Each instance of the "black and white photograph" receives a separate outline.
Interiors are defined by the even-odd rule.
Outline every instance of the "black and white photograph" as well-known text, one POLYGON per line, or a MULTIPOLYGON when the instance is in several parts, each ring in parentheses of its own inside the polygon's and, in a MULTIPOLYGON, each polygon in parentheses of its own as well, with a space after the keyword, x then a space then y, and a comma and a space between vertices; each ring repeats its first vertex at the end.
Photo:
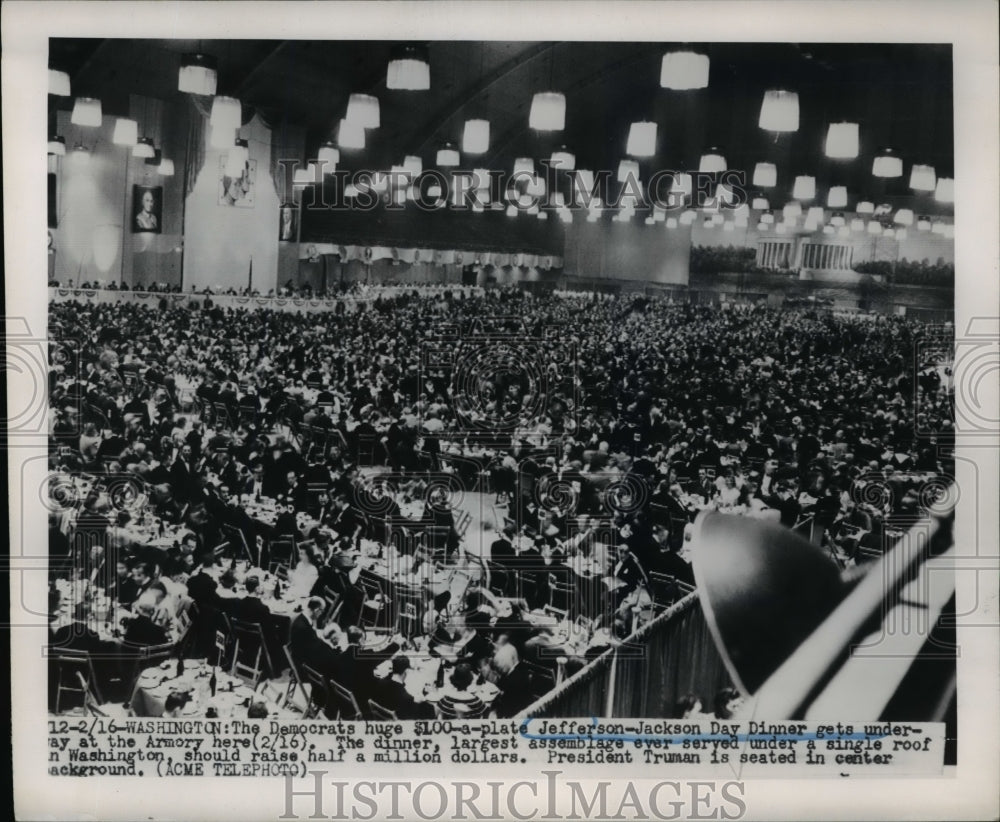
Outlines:
POLYGON ((155 186, 133 185, 133 204, 132 231, 139 232, 162 233, 162 187, 155 186))
MULTIPOLYGON (((994 480, 986 456, 996 445, 996 305, 959 306, 977 276, 992 278, 982 296, 996 296, 996 267, 963 271, 963 185, 956 105, 968 76, 953 36, 741 38, 732 19, 724 37, 566 36, 541 28, 520 38, 465 34, 348 39, 312 29, 314 39, 105 33, 59 31, 46 37, 49 194, 93 201, 51 220, 47 299, 43 404, 8 420, 39 417, 21 515, 40 539, 46 601, 22 597, 43 648, 39 694, 50 777, 93 775, 143 785, 164 776, 274 787, 265 816, 311 813, 310 775, 444 774, 529 774, 546 768, 632 782, 602 813, 661 819, 654 780, 710 778, 710 804, 726 818, 766 813, 750 800, 752 780, 793 777, 852 787, 869 778, 938 779, 983 764, 973 714, 995 729, 995 671, 971 676, 962 618, 997 598, 962 599, 966 555, 996 556, 994 480), (168 240, 148 249, 125 241, 110 273, 86 245, 96 218, 168 240), (90 741, 77 727, 137 734, 140 756, 90 741), (152 743, 186 726, 207 740, 186 756, 152 743), (147 143, 153 156, 134 183, 127 156, 147 143)), ((453 806, 427 817, 413 792, 415 818, 465 818, 453 806)))

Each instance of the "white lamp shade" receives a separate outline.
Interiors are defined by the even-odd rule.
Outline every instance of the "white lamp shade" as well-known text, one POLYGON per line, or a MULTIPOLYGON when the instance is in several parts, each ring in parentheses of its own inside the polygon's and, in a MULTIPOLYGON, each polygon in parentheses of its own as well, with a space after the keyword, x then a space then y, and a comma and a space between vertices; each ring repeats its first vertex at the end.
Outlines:
POLYGON ((631 124, 627 143, 626 154, 638 157, 649 157, 654 155, 656 148, 657 126, 655 122, 642 121, 631 124))
POLYGON ((178 79, 178 91, 207 96, 215 95, 217 90, 217 70, 203 55, 190 55, 185 57, 179 70, 178 79))
POLYGON ((925 217, 921 216, 917 222, 917 227, 919 231, 928 231, 931 227, 931 223, 929 219, 925 217))
POLYGON ((870 220, 867 225, 867 229, 868 233, 874 235, 878 235, 882 233, 882 226, 878 221, 874 220, 870 220))
POLYGON ((845 219, 842 213, 837 213, 830 218, 830 224, 834 226, 841 227, 845 226, 845 219))
POLYGON ((90 127, 100 127, 102 122, 102 108, 101 101, 97 99, 81 97, 74 100, 74 107, 71 116, 71 123, 75 125, 90 127))
POLYGON ((485 168, 474 168, 472 174, 472 183, 475 190, 480 191, 489 189, 491 180, 489 170, 485 168))
MULTIPOLYGON (((538 210, 536 205, 535 209, 537 218, 537 219, 541 221, 548 221, 548 215, 546 212, 538 210)), ((572 222, 571 218, 567 222, 572 222)), ((529 214, 532 212, 529 210, 529 214)))
POLYGON ((68 73, 60 70, 50 68, 48 71, 49 75, 49 81, 48 94, 56 96, 71 96, 71 87, 70 78, 68 73))
POLYGON ((386 88, 396 90, 413 90, 418 91, 430 89, 430 64, 413 56, 408 56, 397 59, 390 60, 387 70, 386 88))
POLYGON ((472 153, 477 154, 486 152, 489 148, 490 128, 489 120, 479 119, 465 121, 463 137, 463 151, 467 153, 472 153))
POLYGON ((909 187, 914 190, 923 191, 935 191, 936 187, 936 177, 935 170, 932 166, 926 165, 916 164, 912 166, 910 178, 909 187))
POLYGON ((526 194, 532 197, 541 197, 545 195, 546 190, 546 186, 544 178, 536 176, 531 179, 528 183, 525 190, 526 194))
POLYGON ((862 201, 857 204, 856 211, 859 214, 874 214, 874 204, 869 201, 862 201))
POLYGON ((363 127, 346 119, 341 119, 338 129, 338 137, 337 142, 341 148, 352 149, 362 149, 365 145, 365 131, 363 127))
POLYGON ((822 233, 826 235, 832 235, 836 232, 832 225, 827 225, 822 228, 822 233))
POLYGON ((403 167, 411 176, 416 177, 422 173, 422 161, 419 156, 409 155, 404 158, 403 167))
POLYGON ((440 167, 454 167, 460 165, 460 155, 458 151, 452 147, 446 147, 438 150, 436 157, 436 164, 440 167))
POLYGON ((621 160, 617 172, 617 181, 624 183, 631 179, 638 180, 640 172, 638 162, 631 160, 621 160))
POLYGON ((553 152, 550 159, 550 163, 554 168, 572 172, 575 168, 575 156, 563 147, 553 152))
POLYGON ((954 203, 954 178, 938 178, 935 193, 935 199, 940 202, 947 203, 954 203))
POLYGON ((775 229, 776 233, 783 234, 787 233, 788 227, 783 223, 776 225, 775 229))
POLYGON ((666 217, 666 213, 664 209, 658 206, 656 206, 652 215, 655 222, 661 222, 665 221, 666 217))
POLYGON ((800 204, 796 202, 790 202, 783 207, 783 215, 786 220, 794 220, 802 214, 802 209, 800 204))
POLYGON ((903 166, 901 158, 890 152, 886 152, 875 157, 873 163, 872 172, 873 176, 884 178, 896 178, 902 176, 903 170, 903 166))
POLYGON ((760 162, 756 164, 752 182, 754 186, 765 188, 772 187, 776 185, 777 174, 775 165, 767 162, 760 162))
POLYGON ((213 101, 210 122, 213 129, 225 129, 235 131, 239 129, 242 124, 242 114, 240 101, 234 98, 226 96, 216 96, 213 101))
POLYGON ((649 216, 649 217, 645 218, 644 223, 646 225, 654 225, 655 221, 653 217, 649 216))
POLYGON ((914 218, 913 210, 904 208, 897 211, 894 218, 894 222, 900 225, 908 226, 913 224, 914 218))
POLYGON ((696 217, 696 212, 689 209, 681 213, 680 220, 681 225, 692 225, 696 217))
POLYGON ((672 194, 680 194, 686 196, 691 196, 693 189, 693 183, 691 175, 687 173, 678 173, 673 176, 672 184, 670 190, 672 194))
POLYGON ((806 175, 796 177, 793 189, 792 196, 797 199, 804 200, 814 199, 815 195, 815 177, 806 175))
POLYGON ((665 221, 666 228, 671 229, 676 229, 678 225, 677 219, 673 217, 668 217, 665 221))
POLYGON ((851 231, 859 232, 865 230, 865 225, 864 220, 858 218, 854 218, 851 222, 850 227, 851 231))
POLYGON ((515 205, 511 204, 512 205, 508 205, 505 212, 507 217, 513 217, 518 214, 518 210, 515 205))
POLYGON ((842 186, 832 186, 828 192, 827 205, 832 208, 841 208, 846 207, 848 200, 848 193, 846 187, 842 186))
POLYGON ((565 124, 566 102, 565 96, 561 93, 555 92, 541 92, 535 94, 533 98, 529 116, 529 126, 534 129, 545 131, 558 131, 563 129, 565 124))
POLYGON ((775 132, 795 132, 799 126, 799 101, 797 93, 783 90, 769 90, 765 92, 760 112, 759 123, 760 128, 775 132))
POLYGON ((769 209, 769 202, 766 198, 762 197, 755 197, 752 202, 752 209, 762 211, 769 209))
POLYGON ((765 225, 769 225, 774 223, 774 215, 769 212, 761 215, 760 222, 765 225))
POLYGON ((112 140, 116 145, 135 146, 138 141, 138 125, 135 120, 128 118, 117 118, 113 134, 112 140))
POLYGON ((891 238, 895 236, 895 230, 890 227, 888 228, 884 228, 882 235, 887 238, 891 238))
POLYGON ((65 156, 66 152, 65 138, 60 136, 55 136, 48 141, 48 154, 60 156, 65 156))
POLYGON ((710 150, 709 152, 701 156, 699 167, 699 171, 705 173, 720 173, 726 170, 727 164, 724 156, 714 150, 710 150))
POLYGON ((859 124, 850 122, 830 123, 826 140, 825 149, 826 155, 833 159, 853 159, 857 157, 859 152, 859 124))
POLYGON ((524 157, 515 159, 513 167, 513 174, 516 175, 534 174, 534 162, 532 158, 527 158, 524 157))
POLYGON ((759 232, 767 232, 770 228, 770 224, 760 221, 756 227, 759 232))
POLYGON ((150 138, 142 138, 136 142, 132 150, 132 156, 142 159, 151 159, 155 157, 155 148, 150 138))
POLYGON ((851 233, 851 229, 845 225, 841 225, 837 230, 838 236, 843 237, 849 237, 851 233))
POLYGON ((822 222, 824 218, 824 211, 822 207, 815 206, 809 208, 807 214, 807 220, 816 223, 822 222))
POLYGON ((665 53, 661 65, 660 87, 676 90, 687 90, 704 88, 708 86, 710 61, 709 56, 689 51, 680 51, 665 53))
POLYGON ((158 173, 162 176, 173 176, 175 173, 175 169, 173 161, 171 159, 161 158, 160 162, 157 168, 158 173))
POLYGON ((366 129, 380 127, 380 108, 379 101, 376 97, 364 94, 355 93, 350 95, 344 120, 366 129))
POLYGON ((317 160, 324 165, 324 173, 329 173, 335 169, 340 160, 340 152, 332 142, 325 142, 319 149, 317 153, 317 160))

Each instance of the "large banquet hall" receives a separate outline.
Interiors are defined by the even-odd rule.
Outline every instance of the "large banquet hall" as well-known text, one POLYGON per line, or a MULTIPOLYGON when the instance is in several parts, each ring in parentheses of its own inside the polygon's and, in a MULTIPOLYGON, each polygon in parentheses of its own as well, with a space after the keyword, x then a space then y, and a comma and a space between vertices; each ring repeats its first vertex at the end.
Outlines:
POLYGON ((877 616, 917 607, 934 621, 952 607, 951 591, 924 578, 950 547, 953 454, 954 180, 951 46, 874 44, 50 39, 48 148, 49 452, 49 709, 51 714, 311 719, 590 717, 731 718, 756 700, 758 718, 954 719, 954 659, 924 659, 922 641, 895 650, 905 662, 876 671, 848 650, 878 629, 877 616), (897 561, 912 527, 933 533, 918 561, 897 561), (840 645, 823 658, 813 633, 839 626, 840 645), (873 601, 870 574, 896 574, 873 601))

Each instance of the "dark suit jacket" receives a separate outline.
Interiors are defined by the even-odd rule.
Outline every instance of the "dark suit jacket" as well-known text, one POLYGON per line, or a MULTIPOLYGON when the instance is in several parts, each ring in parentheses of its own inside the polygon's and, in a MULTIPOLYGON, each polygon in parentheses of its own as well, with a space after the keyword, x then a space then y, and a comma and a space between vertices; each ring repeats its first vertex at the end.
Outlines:
POLYGON ((126 629, 124 636, 124 642, 128 645, 140 647, 163 644, 167 642, 167 636, 165 630, 153 622, 148 616, 140 615, 131 621, 126 629))
POLYGON ((376 684, 374 696, 370 697, 383 707, 396 713, 401 720, 424 718, 432 718, 434 714, 433 708, 427 703, 417 703, 414 698, 406 689, 404 684, 395 680, 390 677, 376 684))
POLYGON ((308 665, 319 673, 327 676, 332 675, 337 667, 338 658, 344 654, 336 651, 322 640, 304 615, 300 614, 292 622, 290 628, 289 641, 292 658, 297 666, 308 665))
POLYGON ((248 595, 234 600, 229 612, 233 618, 249 623, 265 626, 270 624, 271 612, 267 605, 257 596, 248 595))
POLYGON ((386 658, 390 657, 399 650, 399 646, 394 643, 376 652, 364 649, 352 644, 338 656, 332 676, 339 684, 355 693, 360 703, 366 701, 374 691, 374 668, 386 658))
POLYGON ((511 561, 517 556, 510 541, 503 536, 492 543, 490 549, 490 557, 491 561, 504 566, 509 566, 511 561))
POLYGON ((534 698, 531 692, 531 677, 526 667, 519 663, 514 669, 500 678, 496 684, 501 691, 492 706, 498 717, 503 718, 514 716, 533 702, 534 698))

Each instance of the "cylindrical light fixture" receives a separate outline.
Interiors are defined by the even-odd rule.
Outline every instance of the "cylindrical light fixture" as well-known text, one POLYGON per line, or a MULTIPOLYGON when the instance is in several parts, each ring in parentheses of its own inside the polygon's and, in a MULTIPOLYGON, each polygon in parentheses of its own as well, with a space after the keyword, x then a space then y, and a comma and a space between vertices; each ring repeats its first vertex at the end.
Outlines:
POLYGON ((862 201, 857 204, 856 209, 857 214, 874 214, 874 204, 869 201, 862 201))
POLYGON ((178 76, 178 90, 182 92, 208 96, 216 95, 217 86, 217 60, 213 57, 208 55, 192 53, 183 55, 178 76))
POLYGON ((936 176, 935 169, 929 165, 916 164, 912 166, 909 185, 911 189, 919 191, 935 191, 936 187, 936 176))
POLYGON ((865 227, 865 221, 859 218, 853 218, 850 225, 851 232, 859 232, 864 231, 865 227))
POLYGON ((102 108, 101 101, 95 98, 81 97, 75 99, 71 119, 71 124, 88 127, 100 127, 102 122, 102 108))
POLYGON ((132 156, 141 159, 151 159, 155 157, 155 147, 151 138, 143 137, 137 141, 132 150, 132 156))
POLYGON ((657 126, 655 122, 642 121, 631 124, 627 142, 626 154, 637 157, 649 157, 654 155, 656 148, 657 126))
POLYGON ((345 119, 341 119, 338 129, 337 142, 341 149, 362 149, 365 145, 365 131, 363 126, 345 119))
POLYGON ((829 125, 825 146, 826 156, 835 159, 853 159, 857 157, 859 152, 859 124, 851 122, 837 122, 829 125))
POLYGON ((550 158, 550 163, 554 168, 572 172, 575 168, 575 155, 568 151, 565 144, 553 152, 550 158))
POLYGON ((484 153, 488 150, 489 146, 490 130, 490 121, 483 119, 472 119, 466 121, 464 126, 462 150, 467 153, 479 154, 484 153))
POLYGON ((867 230, 869 234, 874 235, 880 235, 882 232, 882 227, 880 223, 876 220, 870 220, 867 225, 867 230))
POLYGON ((617 181, 624 183, 630 180, 638 180, 640 172, 638 161, 624 159, 620 161, 617 173, 617 181))
POLYGON ((761 196, 756 196, 752 201, 752 209, 760 211, 764 211, 768 210, 770 206, 769 201, 765 198, 761 196))
POLYGON ((795 199, 808 200, 815 198, 815 178, 808 175, 796 176, 792 195, 795 199))
POLYGON ((830 224, 837 227, 841 227, 845 226, 845 217, 840 211, 831 216, 830 224))
POLYGON ((413 178, 420 176, 423 170, 421 157, 414 155, 409 155, 404 158, 403 167, 406 172, 413 178))
POLYGON ((667 52, 662 59, 661 65, 660 82, 661 87, 676 90, 688 90, 704 88, 708 86, 710 61, 708 56, 690 51, 667 52))
POLYGON ((436 165, 439 167, 457 167, 460 163, 460 155, 457 149, 450 143, 446 143, 445 146, 438 150, 436 157, 436 165))
POLYGON ((912 210, 907 208, 902 208, 896 211, 894 218, 894 222, 900 225, 908 226, 913 224, 914 218, 914 214, 912 210))
POLYGON ((931 226, 931 222, 927 216, 920 216, 917 221, 917 227, 919 231, 926 231, 930 230, 931 226))
POLYGON ((954 203, 954 179, 943 177, 938 179, 935 192, 935 199, 940 202, 945 203, 954 203))
POLYGON ((340 160, 340 152, 333 142, 328 140, 323 143, 319 148, 317 154, 317 161, 323 165, 325 174, 333 171, 340 160))
POLYGON ((157 167, 157 172, 162 176, 173 176, 175 173, 175 169, 173 161, 162 157, 157 167))
POLYGON ((818 224, 824 220, 824 211, 822 207, 816 206, 808 208, 807 216, 807 220, 818 224))
POLYGON ((48 94, 55 96, 71 96, 71 86, 69 74, 61 70, 50 68, 48 70, 49 81, 48 88, 48 94))
POLYGON ((513 167, 513 173, 515 176, 527 174, 534 174, 534 162, 532 158, 527 158, 523 157, 515 159, 513 167))
POLYGON ((117 118, 113 134, 112 141, 115 145, 132 146, 136 146, 138 139, 138 125, 135 120, 128 118, 117 118))
POLYGON ((394 49, 387 67, 386 88, 394 90, 406 90, 421 91, 430 89, 430 66, 428 52, 425 46, 407 45, 394 49))
POLYGON ((753 185, 762 188, 772 187, 776 185, 776 167, 773 163, 765 162, 758 162, 755 167, 752 181, 753 185))
POLYGON ((759 127, 765 130, 776 132, 793 132, 798 130, 799 124, 799 101, 797 92, 781 90, 769 90, 765 92, 759 118, 759 127))
POLYGON ((237 131, 242 124, 242 108, 239 100, 235 98, 226 96, 216 96, 213 101, 210 119, 210 124, 213 129, 237 131))
POLYGON ((801 205, 797 202, 793 201, 785 205, 783 209, 783 216, 786 221, 793 220, 801 216, 802 212, 801 205))
POLYGON ((720 173, 726 170, 727 166, 725 158, 717 148, 713 147, 700 157, 699 172, 706 173, 720 173))
POLYGON ((533 129, 544 131, 562 131, 565 125, 566 101, 565 96, 561 93, 555 92, 539 92, 534 95, 529 115, 529 126, 533 129))
POLYGON ((846 207, 848 200, 848 193, 845 186, 832 186, 828 192, 827 205, 832 208, 841 208, 846 207))
POLYGON ((903 170, 902 159, 890 148, 886 148, 879 152, 873 160, 872 172, 873 176, 884 178, 896 178, 902 176, 903 170))
POLYGON ((380 107, 378 98, 370 95, 355 93, 350 95, 345 116, 346 121, 366 129, 378 128, 380 124, 380 107))

